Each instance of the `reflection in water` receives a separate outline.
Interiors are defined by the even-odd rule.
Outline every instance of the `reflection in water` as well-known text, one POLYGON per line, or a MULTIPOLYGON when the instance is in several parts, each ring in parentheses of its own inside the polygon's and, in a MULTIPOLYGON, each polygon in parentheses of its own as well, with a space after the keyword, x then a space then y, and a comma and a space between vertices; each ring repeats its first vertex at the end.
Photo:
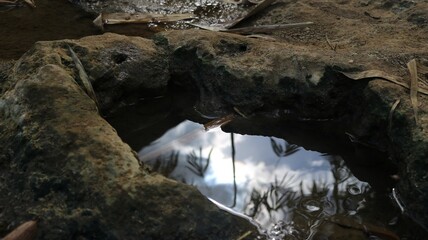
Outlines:
POLYGON ((358 180, 350 171, 341 157, 306 150, 301 147, 287 143, 285 140, 274 137, 267 137, 243 135, 231 133, 225 133, 219 128, 205 132, 202 125, 188 121, 184 121, 148 146, 140 150, 139 155, 142 161, 150 164, 153 169, 169 177, 195 186, 206 196, 237 212, 245 214, 255 220, 263 228, 262 233, 272 239, 281 239, 285 236, 289 239, 310 239, 317 238, 318 231, 326 221, 333 222, 332 217, 339 218, 358 218, 359 212, 365 208, 365 204, 371 193, 371 188, 369 184, 358 180))
MULTIPOLYGON (((195 23, 208 26, 221 26, 241 17, 255 5, 249 4, 237 4, 242 1, 228 0, 223 1, 215 0, 135 0, 131 1, 127 0, 115 0, 115 4, 111 4, 111 1, 88 1, 80 2, 84 7, 90 9, 95 12, 117 12, 140 13, 161 14, 184 13, 192 13, 197 17, 192 21, 195 23)), ((182 23, 182 20, 169 27, 175 29, 188 28, 188 25, 182 23)), ((152 25, 156 25, 157 23, 153 21, 152 25)))

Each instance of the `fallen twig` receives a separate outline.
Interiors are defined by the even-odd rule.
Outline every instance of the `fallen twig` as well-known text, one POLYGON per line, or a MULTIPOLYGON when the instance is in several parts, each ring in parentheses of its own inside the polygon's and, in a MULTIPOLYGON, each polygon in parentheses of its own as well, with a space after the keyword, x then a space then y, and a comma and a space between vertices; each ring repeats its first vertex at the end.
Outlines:
POLYGON ((140 23, 163 22, 172 22, 182 20, 191 19, 196 16, 193 14, 157 14, 137 13, 133 14, 127 13, 102 13, 92 22, 97 26, 103 29, 104 25, 120 24, 135 23, 140 23))

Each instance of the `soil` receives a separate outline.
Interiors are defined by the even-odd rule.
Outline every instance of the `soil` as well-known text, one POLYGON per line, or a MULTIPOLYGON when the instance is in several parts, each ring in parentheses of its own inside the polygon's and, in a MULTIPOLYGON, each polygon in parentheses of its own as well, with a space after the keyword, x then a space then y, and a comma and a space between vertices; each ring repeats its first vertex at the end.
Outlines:
MULTIPOLYGON (((284 31, 278 31, 273 34, 278 40, 302 46, 312 45, 324 49, 334 48, 336 52, 352 50, 354 55, 369 51, 373 56, 385 58, 401 70, 405 64, 407 59, 397 58, 393 53, 408 53, 410 57, 414 52, 427 51, 428 35, 428 3, 421 1, 401 1, 391 0, 373 1, 369 0, 301 1, 290 1, 280 0, 256 15, 236 27, 269 24, 280 24, 311 21, 315 23, 308 27, 291 29, 284 31)), ((25 5, 21 7, 5 12, 1 12, 0 25, 0 59, 17 59, 37 41, 76 38, 103 33, 102 31, 93 25, 92 21, 95 17, 95 13, 86 13, 65 0, 37 0, 37 8, 33 9, 25 5)), ((106 31, 130 35, 149 37, 163 29, 137 25, 108 26, 106 31)), ((353 60, 350 54, 349 61, 353 60)))

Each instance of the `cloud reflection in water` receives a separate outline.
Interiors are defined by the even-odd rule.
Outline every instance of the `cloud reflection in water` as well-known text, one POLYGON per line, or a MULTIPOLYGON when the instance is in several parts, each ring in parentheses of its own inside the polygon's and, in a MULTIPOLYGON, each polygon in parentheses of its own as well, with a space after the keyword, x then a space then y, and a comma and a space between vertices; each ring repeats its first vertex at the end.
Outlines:
POLYGON ((344 161, 339 157, 306 150, 304 148, 289 144, 285 140, 273 137, 254 136, 234 134, 235 158, 235 179, 237 187, 236 194, 233 187, 232 148, 230 133, 225 133, 219 128, 205 132, 202 125, 188 121, 184 121, 155 141, 150 145, 140 150, 139 155, 141 160, 154 166, 155 170, 163 173, 169 177, 194 185, 206 196, 215 200, 226 206, 232 206, 235 193, 236 203, 233 210, 250 216, 267 229, 275 223, 279 222, 289 227, 286 234, 301 239, 313 234, 313 228, 320 219, 340 214, 347 215, 354 215, 364 207, 364 198, 370 190, 369 184, 358 180, 345 165, 344 161))

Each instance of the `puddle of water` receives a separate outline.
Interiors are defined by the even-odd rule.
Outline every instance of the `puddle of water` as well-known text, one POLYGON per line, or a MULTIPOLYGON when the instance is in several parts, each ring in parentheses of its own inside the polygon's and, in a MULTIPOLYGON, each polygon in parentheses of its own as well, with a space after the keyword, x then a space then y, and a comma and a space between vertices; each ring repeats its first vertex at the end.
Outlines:
POLYGON ((393 239, 398 236, 403 239, 420 239, 424 232, 402 214, 389 197, 393 184, 389 176, 392 172, 381 166, 372 165, 349 168, 357 162, 366 159, 374 160, 368 155, 356 155, 352 150, 344 148, 337 141, 316 137, 317 133, 304 125, 287 127, 288 123, 278 119, 274 120, 265 118, 233 121, 227 126, 228 131, 241 128, 238 132, 245 132, 246 125, 251 125, 256 128, 249 131, 252 135, 224 132, 219 128, 205 131, 203 125, 187 120, 185 116, 196 116, 192 107, 175 109, 190 103, 177 102, 185 98, 181 96, 144 100, 142 104, 135 105, 121 113, 114 114, 111 122, 114 127, 119 126, 118 133, 138 151, 140 159, 165 176, 193 185, 202 193, 223 209, 251 220, 260 230, 260 239, 337 239, 345 235, 352 239, 393 239), (288 135, 294 141, 319 151, 311 151, 286 140, 288 135), (339 148, 340 155, 334 153, 324 146, 329 141, 333 147, 339 148), (299 130, 301 135, 306 135, 302 139, 318 138, 319 144, 299 139, 299 130), (136 124, 133 128, 130 119, 136 124), (124 112, 133 112, 125 116, 124 112), (358 174, 352 173, 355 168, 358 174))
POLYGON ((344 160, 340 157, 307 150, 301 147, 289 143, 282 139, 274 137, 254 136, 223 132, 220 128, 215 129, 205 132, 202 125, 186 120, 167 132, 161 137, 139 151, 140 159, 168 177, 196 186, 202 194, 231 209, 236 212, 247 215, 256 221, 269 237, 293 236, 297 239, 305 239, 317 231, 311 228, 315 222, 335 215, 356 216, 370 198, 371 188, 368 183, 358 180, 346 166, 344 160), (278 223, 282 225, 281 229, 273 227, 278 223))
MULTIPOLYGON (((36 2, 37 8, 31 8, 25 4, 21 4, 19 7, 11 8, 0 7, 0 59, 17 59, 30 49, 33 44, 38 41, 42 41, 66 39, 78 39, 85 36, 96 35, 104 33, 92 23, 97 15, 86 13, 75 5, 65 0, 39 0, 36 2)), ((210 25, 223 24, 231 21, 239 17, 252 7, 222 2, 214 0, 188 0, 184 1, 170 0, 155 1, 147 0, 143 1, 115 1, 114 5, 106 1, 87 1, 81 4, 87 9, 91 9, 95 12, 108 11, 106 12, 153 13, 165 14, 176 13, 193 13, 198 17, 192 21, 202 25, 210 25)), ((194 28, 183 21, 172 23, 129 24, 111 25, 105 26, 105 32, 111 32, 133 36, 150 37, 158 32, 173 29, 187 29, 194 28)))
MULTIPOLYGON (((113 5, 107 1, 93 1, 82 3, 83 7, 94 12, 117 12, 140 13, 166 14, 179 13, 192 13, 196 15, 196 18, 194 22, 204 25, 210 25, 223 24, 231 21, 243 15, 249 8, 254 6, 249 5, 237 4, 232 0, 227 0, 223 1, 219 0, 163 0, 159 1, 149 0, 135 0, 131 1, 125 0, 119 0, 113 5)), ((190 28, 182 22, 178 22, 177 24, 169 25, 166 28, 178 29, 183 28, 190 28)))

